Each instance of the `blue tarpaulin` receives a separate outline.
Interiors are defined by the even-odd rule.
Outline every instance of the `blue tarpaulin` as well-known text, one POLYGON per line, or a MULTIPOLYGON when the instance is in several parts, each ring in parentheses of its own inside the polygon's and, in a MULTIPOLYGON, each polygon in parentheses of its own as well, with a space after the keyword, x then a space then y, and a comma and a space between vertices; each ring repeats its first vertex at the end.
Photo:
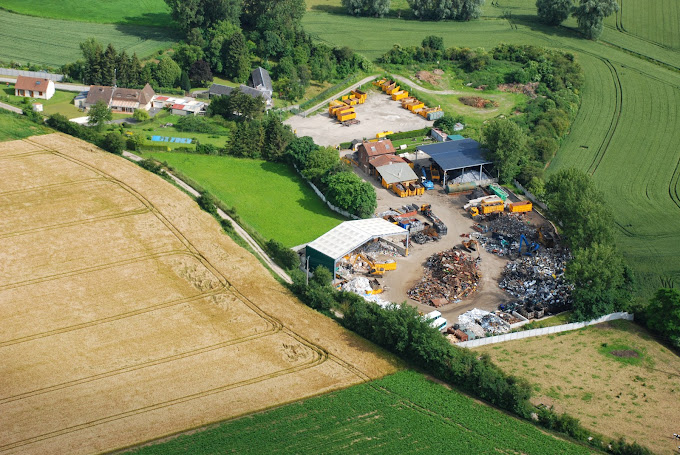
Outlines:
POLYGON ((155 135, 151 137, 152 142, 153 141, 160 142, 169 142, 174 143, 191 144, 193 139, 189 138, 167 137, 155 135))

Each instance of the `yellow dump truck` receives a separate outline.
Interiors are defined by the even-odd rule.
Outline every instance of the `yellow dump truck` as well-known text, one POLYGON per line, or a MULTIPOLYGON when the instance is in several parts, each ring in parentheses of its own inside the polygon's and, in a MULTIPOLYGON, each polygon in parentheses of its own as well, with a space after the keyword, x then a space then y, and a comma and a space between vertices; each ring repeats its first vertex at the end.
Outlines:
POLYGON ((391 134, 394 134, 393 131, 383 131, 385 132, 377 133, 375 137, 379 139, 391 134))
POLYGON ((480 205, 480 212, 485 215, 490 213, 497 212, 504 212, 504 204, 502 200, 498 201, 484 202, 480 205))

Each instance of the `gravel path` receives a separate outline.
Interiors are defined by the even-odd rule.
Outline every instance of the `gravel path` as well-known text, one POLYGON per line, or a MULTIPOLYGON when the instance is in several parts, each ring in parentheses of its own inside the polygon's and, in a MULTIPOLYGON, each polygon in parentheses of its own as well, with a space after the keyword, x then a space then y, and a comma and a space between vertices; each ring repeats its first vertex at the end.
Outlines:
POLYGON ((23 113, 22 109, 19 108, 8 104, 2 103, 0 103, 0 108, 16 113, 20 114, 24 114, 23 113))
MULTIPOLYGON (((220 217, 231 222, 237 234, 245 240, 254 251, 256 251, 272 270, 286 282, 292 285, 292 280, 288 274, 271 259, 251 236, 225 212, 218 208, 217 212, 220 217)), ((168 176, 177 184, 195 197, 199 197, 200 193, 185 182, 169 172, 165 171, 168 176)), ((142 161, 144 158, 124 150, 123 156, 134 161, 142 161)))
POLYGON ((402 76, 396 75, 392 75, 391 77, 398 81, 408 85, 413 88, 428 94, 445 95, 459 95, 464 94, 464 92, 453 90, 434 90, 425 88, 419 85, 415 82, 409 79, 402 76))

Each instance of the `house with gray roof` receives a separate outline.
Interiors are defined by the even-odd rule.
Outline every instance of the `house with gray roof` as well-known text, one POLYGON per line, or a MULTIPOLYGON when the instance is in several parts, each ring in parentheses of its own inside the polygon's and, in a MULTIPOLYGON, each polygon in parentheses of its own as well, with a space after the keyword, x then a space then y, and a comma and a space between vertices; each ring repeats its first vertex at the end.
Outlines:
MULTIPOLYGON (((263 68, 259 67, 252 71, 250 81, 250 85, 245 85, 241 84, 238 88, 240 92, 248 95, 254 98, 260 96, 264 97, 266 109, 273 107, 273 99, 272 101, 273 91, 272 82, 268 71, 263 68)), ((219 84, 212 84, 208 91, 209 99, 216 96, 231 95, 237 88, 219 84)))

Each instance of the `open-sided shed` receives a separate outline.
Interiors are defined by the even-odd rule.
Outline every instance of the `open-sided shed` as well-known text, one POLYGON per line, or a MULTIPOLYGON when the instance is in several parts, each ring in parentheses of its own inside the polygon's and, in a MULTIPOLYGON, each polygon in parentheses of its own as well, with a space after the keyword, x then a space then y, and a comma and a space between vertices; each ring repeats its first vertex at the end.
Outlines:
POLYGON ((472 139, 463 139, 461 140, 449 141, 427 145, 418 146, 415 150, 428 154, 432 159, 442 170, 444 174, 443 185, 446 185, 447 172, 458 170, 464 171, 464 169, 473 168, 479 168, 480 181, 482 177, 483 166, 492 163, 484 155, 483 150, 478 142, 472 139))
POLYGON ((312 270, 320 265, 324 266, 334 273, 338 261, 343 257, 368 242, 378 238, 402 235, 407 235, 406 247, 408 248, 408 231, 381 218, 372 218, 353 221, 347 221, 342 223, 305 246, 305 251, 308 269, 312 270))
POLYGON ((393 163, 377 167, 376 168, 376 172, 381 176, 382 184, 385 188, 389 188, 394 183, 410 182, 418 180, 418 177, 407 163, 403 162, 399 163, 393 163))

